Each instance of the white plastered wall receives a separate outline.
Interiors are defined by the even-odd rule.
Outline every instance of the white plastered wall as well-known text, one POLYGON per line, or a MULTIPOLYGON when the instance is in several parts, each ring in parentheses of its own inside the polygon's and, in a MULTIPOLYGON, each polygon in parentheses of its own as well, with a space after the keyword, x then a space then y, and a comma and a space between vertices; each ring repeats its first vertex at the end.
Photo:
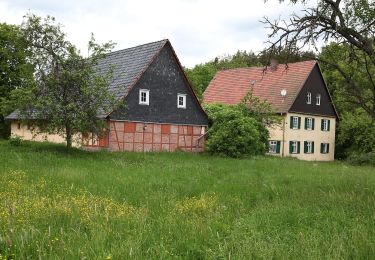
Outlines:
MULTIPOLYGON (((18 136, 25 140, 33 141, 37 141, 41 142, 46 141, 54 143, 62 143, 66 144, 66 140, 61 136, 57 134, 39 133, 38 132, 37 127, 35 130, 29 129, 28 130, 28 126, 17 121, 12 121, 11 124, 11 135, 14 136, 18 136)), ((81 145, 82 144, 78 141, 81 140, 81 135, 77 134, 73 136, 73 141, 72 146, 75 147, 80 147, 81 145)))
POLYGON ((277 126, 273 126, 268 128, 270 135, 270 140, 276 140, 280 141, 280 152, 279 156, 290 156, 295 157, 299 159, 313 161, 334 161, 335 136, 336 120, 334 117, 325 117, 312 115, 308 115, 293 113, 287 113, 283 118, 283 120, 281 124, 277 126), (300 141, 300 154, 289 154, 289 141, 300 141), (301 124, 300 129, 290 129, 290 116, 296 116, 301 117, 301 124), (314 141, 314 154, 304 154, 304 141, 314 141), (308 117, 315 118, 315 125, 314 130, 305 130, 304 127, 305 118, 308 117), (321 119, 330 119, 330 131, 321 131, 321 119), (323 155, 320 151, 320 143, 329 143, 329 153, 323 155))

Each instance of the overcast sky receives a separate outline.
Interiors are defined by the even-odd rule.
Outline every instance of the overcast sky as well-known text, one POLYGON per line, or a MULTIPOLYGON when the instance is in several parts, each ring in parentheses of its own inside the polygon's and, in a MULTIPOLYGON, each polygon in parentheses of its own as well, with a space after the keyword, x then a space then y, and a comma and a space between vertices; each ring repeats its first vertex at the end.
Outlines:
POLYGON ((79 47, 84 54, 87 49, 87 43, 90 37, 90 33, 93 32, 97 41, 101 43, 111 40, 117 43, 115 50, 123 49, 145 43, 168 38, 171 42, 183 66, 190 67, 208 61, 218 56, 232 54, 238 50, 248 50, 258 51, 262 50, 267 39, 267 31, 259 21, 265 16, 276 19, 281 16, 285 18, 294 12, 298 12, 302 9, 301 5, 280 4, 278 0, 269 0, 265 4, 263 0, 163 0, 75 0, 0 0, 0 22, 20 24, 23 16, 29 11, 41 16, 52 15, 63 25, 69 40, 79 47))

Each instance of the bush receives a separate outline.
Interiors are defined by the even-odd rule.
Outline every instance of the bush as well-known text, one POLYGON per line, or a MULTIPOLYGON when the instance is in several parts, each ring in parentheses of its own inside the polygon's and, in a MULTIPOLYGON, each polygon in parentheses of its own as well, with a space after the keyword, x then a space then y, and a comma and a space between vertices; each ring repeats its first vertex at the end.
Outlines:
POLYGON ((256 119, 245 113, 242 107, 238 106, 233 106, 221 105, 215 104, 217 105, 206 105, 206 110, 209 116, 211 128, 209 130, 206 146, 207 150, 210 154, 216 154, 222 156, 227 156, 237 158, 243 157, 247 155, 251 155, 264 154, 268 146, 268 130, 256 119))
POLYGON ((352 153, 348 156, 347 160, 350 164, 355 165, 366 165, 375 166, 375 152, 370 152, 372 153, 352 153))
POLYGON ((21 137, 17 136, 11 136, 9 140, 9 144, 13 146, 18 146, 22 145, 23 139, 21 137))

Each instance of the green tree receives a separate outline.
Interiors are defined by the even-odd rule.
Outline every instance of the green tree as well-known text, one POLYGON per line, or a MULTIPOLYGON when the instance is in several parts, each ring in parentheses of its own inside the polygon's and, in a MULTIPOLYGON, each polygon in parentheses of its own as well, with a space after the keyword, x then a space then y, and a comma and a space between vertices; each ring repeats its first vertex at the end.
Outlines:
POLYGON ((15 90, 12 95, 19 107, 19 113, 23 119, 28 119, 28 123, 37 126, 40 131, 59 134, 65 137, 68 147, 72 147, 72 138, 75 133, 90 132, 100 134, 106 126, 104 120, 100 118, 117 104, 113 94, 109 92, 108 85, 112 72, 110 68, 106 71, 98 71, 97 62, 114 46, 111 42, 101 45, 96 44, 93 37, 89 43, 89 57, 83 58, 74 45, 67 41, 60 25, 56 23, 54 18, 49 16, 43 19, 33 14, 28 14, 20 27, 28 45, 28 50, 31 54, 31 61, 35 67, 35 83, 24 90, 15 90))
POLYGON ((27 51, 27 44, 18 26, 0 23, 0 137, 5 138, 9 136, 10 130, 9 124, 4 120, 4 116, 11 112, 14 108, 6 106, 5 105, 9 99, 11 91, 17 88, 21 89, 29 85, 32 80, 33 66, 28 62, 29 54, 27 51))
POLYGON ((208 153, 238 158, 250 155, 264 154, 268 148, 269 133, 267 127, 271 125, 280 123, 280 118, 276 115, 267 101, 262 101, 258 98, 253 96, 251 90, 238 105, 210 104, 205 104, 205 109, 209 117, 210 130, 208 131, 207 148, 208 153))
POLYGON ((351 79, 359 84, 354 90, 351 86, 336 68, 324 63, 322 65, 322 70, 328 86, 332 95, 337 109, 341 117, 337 130, 337 143, 336 154, 338 158, 344 158, 353 153, 364 153, 375 152, 375 122, 370 115, 371 107, 374 107, 375 89, 373 83, 373 78, 375 74, 375 66, 366 61, 366 56, 362 56, 362 59, 358 59, 361 55, 352 56, 350 46, 346 44, 331 43, 322 49, 319 59, 331 60, 336 59, 341 69, 345 74, 350 75, 351 79))

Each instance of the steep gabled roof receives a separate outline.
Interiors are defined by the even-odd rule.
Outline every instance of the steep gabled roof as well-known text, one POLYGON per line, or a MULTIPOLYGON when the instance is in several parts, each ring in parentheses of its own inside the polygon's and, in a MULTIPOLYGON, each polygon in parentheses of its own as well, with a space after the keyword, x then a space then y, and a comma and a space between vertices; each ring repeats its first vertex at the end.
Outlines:
POLYGON ((286 66, 285 64, 279 64, 276 69, 257 67, 242 68, 219 71, 209 85, 204 93, 204 103, 213 103, 238 104, 252 88, 254 96, 258 97, 262 100, 267 100, 276 112, 281 113, 285 113, 289 110, 312 70, 317 63, 314 61, 305 61, 301 62, 291 63, 286 66), (284 88, 288 94, 284 97, 280 94, 284 88))
MULTIPOLYGON (((197 101, 202 111, 206 114, 201 105, 194 91, 172 46, 168 39, 158 41, 149 43, 121 50, 108 53, 105 57, 99 60, 96 68, 99 74, 106 74, 112 67, 113 71, 113 76, 109 81, 109 89, 115 97, 115 98, 119 100, 127 96, 129 92, 142 76, 145 71, 149 67, 159 54, 163 47, 167 45, 171 48, 173 54, 194 97, 197 101)), ((6 119, 19 119, 18 111, 16 110, 6 117, 6 119)), ((99 111, 98 117, 104 118, 114 111, 99 111)))
POLYGON ((126 96, 131 88, 138 80, 143 73, 168 41, 167 39, 129 48, 108 53, 104 59, 100 59, 96 68, 102 73, 108 72, 109 68, 113 65, 113 77, 109 83, 109 89, 118 99, 126 96))

